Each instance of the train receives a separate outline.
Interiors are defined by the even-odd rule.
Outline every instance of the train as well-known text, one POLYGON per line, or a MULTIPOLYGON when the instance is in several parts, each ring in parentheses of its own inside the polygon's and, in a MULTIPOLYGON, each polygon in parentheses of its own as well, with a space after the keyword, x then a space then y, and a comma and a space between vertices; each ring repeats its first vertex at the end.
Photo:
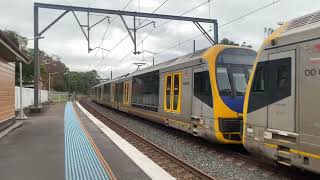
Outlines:
POLYGON ((248 151, 265 158, 269 161, 308 170, 313 172, 320 173, 320 102, 319 98, 320 86, 320 11, 291 20, 284 24, 265 40, 261 48, 258 52, 257 58, 250 76, 244 102, 243 138, 243 144, 248 151))
POLYGON ((248 48, 218 44, 208 48, 201 50, 104 82, 91 88, 91 99, 100 104, 158 123, 184 131, 216 143, 227 144, 243 144, 246 150, 263 158, 270 163, 274 162, 288 166, 293 166, 320 174, 320 108, 319 94, 320 88, 320 11, 291 20, 285 23, 268 37, 263 43, 258 52, 248 48))
POLYGON ((210 141, 223 144, 242 144, 243 104, 247 85, 257 53, 251 48, 218 44, 211 47, 207 48, 136 71, 102 83, 95 86, 91 89, 91 99, 100 104, 158 123, 207 139, 210 141))

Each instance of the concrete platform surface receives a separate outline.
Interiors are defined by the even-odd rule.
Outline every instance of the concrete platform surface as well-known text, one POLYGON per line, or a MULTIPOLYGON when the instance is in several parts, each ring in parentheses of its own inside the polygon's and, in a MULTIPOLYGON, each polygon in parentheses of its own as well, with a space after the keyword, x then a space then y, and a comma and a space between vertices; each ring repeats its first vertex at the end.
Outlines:
POLYGON ((150 179, 150 170, 146 173, 141 166, 130 157, 109 138, 88 116, 87 112, 85 113, 75 104, 69 102, 60 104, 51 105, 42 112, 29 117, 20 127, 14 130, 0 140, 0 180, 22 179, 26 180, 51 179, 55 180, 60 179, 150 179))
POLYGON ((0 179, 5 180, 10 180, 12 179, 17 180, 21 179, 28 180, 45 179, 50 180, 65 179, 64 170, 64 114, 65 104, 58 104, 53 106, 52 106, 44 112, 40 114, 36 114, 25 121, 22 126, 16 129, 4 137, 0 141, 0 179))

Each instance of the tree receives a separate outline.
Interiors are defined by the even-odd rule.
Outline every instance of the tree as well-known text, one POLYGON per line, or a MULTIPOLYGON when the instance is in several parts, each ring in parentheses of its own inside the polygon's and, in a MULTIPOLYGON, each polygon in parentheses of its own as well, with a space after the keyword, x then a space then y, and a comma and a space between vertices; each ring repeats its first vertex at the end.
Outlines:
MULTIPOLYGON (((225 38, 223 38, 220 42, 220 44, 229 45, 239 46, 239 44, 234 42, 235 41, 230 41, 229 39, 225 38)), ((245 43, 247 42, 242 42, 241 47, 253 48, 252 47, 252 45, 245 43)))
MULTIPOLYGON (((28 41, 28 39, 27 38, 20 35, 16 32, 11 30, 5 30, 4 33, 16 46, 20 48, 21 52, 25 54, 26 56, 32 60, 33 53, 33 50, 27 49, 28 41)), ((33 73, 34 75, 33 68, 33 61, 30 62, 32 63, 28 64, 24 64, 23 67, 23 83, 26 84, 30 84, 30 82, 33 82, 33 73)), ((16 75, 15 80, 16 84, 18 85, 20 81, 20 71, 19 66, 16 65, 15 74, 16 75)))
POLYGON ((239 46, 239 44, 238 44, 233 41, 228 40, 230 39, 224 38, 220 41, 220 44, 228 45, 232 45, 239 46))
MULTIPOLYGON (((61 61, 61 57, 58 55, 49 55, 45 52, 40 50, 39 52, 40 68, 40 77, 43 84, 46 89, 49 85, 48 83, 49 73, 57 73, 50 77, 55 80, 51 82, 51 86, 53 90, 59 91, 63 91, 76 92, 84 94, 88 94, 91 87, 99 83, 100 78, 97 72, 94 70, 87 72, 70 72, 68 67, 61 61)), ((4 32, 11 41, 20 48, 23 53, 31 59, 31 64, 23 64, 23 83, 28 85, 33 84, 34 80, 34 60, 33 56, 35 50, 27 48, 28 44, 28 39, 18 34, 17 32, 9 30, 5 30, 4 32)), ((17 85, 20 81, 19 78, 20 74, 19 73, 20 71, 19 66, 16 66, 16 81, 17 85)))
POLYGON ((7 36, 18 48, 20 44, 20 50, 24 52, 27 50, 28 40, 27 38, 20 35, 17 32, 9 30, 5 30, 3 31, 6 36, 7 36))
POLYGON ((93 71, 83 72, 72 72, 68 71, 65 75, 65 82, 67 82, 66 86, 67 85, 69 92, 73 92, 85 94, 88 94, 91 88, 92 87, 100 83, 100 78, 98 74, 95 70, 91 70, 93 71))

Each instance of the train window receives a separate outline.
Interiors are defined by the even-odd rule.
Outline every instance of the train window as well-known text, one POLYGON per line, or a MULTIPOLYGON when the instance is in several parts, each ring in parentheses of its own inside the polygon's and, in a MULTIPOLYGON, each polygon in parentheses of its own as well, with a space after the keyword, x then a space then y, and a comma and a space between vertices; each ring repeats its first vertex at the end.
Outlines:
POLYGON ((168 74, 165 76, 165 80, 164 97, 165 97, 164 102, 164 110, 168 112, 180 112, 181 102, 181 83, 182 85, 181 78, 181 73, 175 73, 173 74, 168 74))
POLYGON ((171 87, 172 79, 172 75, 167 75, 166 77, 165 96, 165 109, 170 110, 171 110, 171 87))
POLYGON ((262 67, 257 67, 257 69, 255 73, 255 76, 253 81, 253 85, 252 92, 264 92, 265 88, 265 81, 264 68, 262 67))
POLYGON ((217 79, 219 90, 221 96, 231 96, 232 94, 232 92, 229 79, 228 72, 226 67, 217 67, 217 79))
POLYGON ((180 95, 181 91, 180 86, 181 86, 181 82, 180 77, 182 76, 178 73, 179 74, 174 74, 173 77, 173 106, 172 110, 175 111, 179 111, 179 108, 178 110, 180 103, 180 95))
POLYGON ((116 83, 115 86, 115 95, 114 96, 115 102, 118 102, 119 96, 119 83, 116 83))
POLYGON ((289 77, 290 79, 289 71, 289 67, 285 65, 280 65, 282 66, 279 66, 277 74, 277 83, 278 89, 287 89, 289 86, 289 77))
POLYGON ((123 98, 123 102, 124 104, 128 104, 129 102, 129 82, 125 82, 124 85, 123 90, 124 88, 123 98))
POLYGON ((270 75, 270 79, 272 88, 270 90, 271 96, 273 96, 276 102, 277 101, 291 95, 291 58, 281 58, 283 59, 274 60, 270 61, 270 67, 272 67, 270 75))
POLYGON ((124 83, 122 82, 120 83, 119 83, 116 85, 120 87, 119 88, 117 91, 119 94, 118 93, 119 102, 123 102, 124 100, 123 95, 124 97, 124 83))
POLYGON ((122 89, 123 93, 122 95, 123 101, 122 100, 123 104, 126 104, 126 86, 127 86, 126 82, 125 82, 122 88, 123 90, 122 89))
POLYGON ((115 84, 112 84, 111 87, 111 102, 114 102, 115 100, 115 84))
POLYGON ((224 50, 219 54, 217 61, 218 64, 239 64, 244 65, 242 64, 252 65, 256 57, 256 52, 252 50, 248 49, 236 48, 228 48, 224 50))
POLYGON ((213 102, 212 95, 210 78, 209 73, 208 71, 204 71, 200 72, 194 73, 194 96, 206 104, 211 107, 213 107, 213 102))
POLYGON ((236 95, 238 96, 242 96, 244 95, 246 90, 247 82, 245 74, 244 69, 241 68, 241 70, 237 72, 233 72, 232 74, 234 82, 235 89, 236 91, 236 95))
POLYGON ((130 84, 126 83, 126 96, 125 94, 126 99, 125 97, 126 103, 128 103, 129 91, 129 85, 130 84))
POLYGON ((104 84, 104 91, 103 95, 104 101, 110 102, 110 84, 104 84))
POLYGON ((159 71, 154 71, 144 74, 143 74, 133 77, 132 84, 131 105, 134 107, 145 109, 153 111, 158 111, 159 97, 159 71))
POLYGON ((287 97, 291 95, 291 58, 282 58, 279 59, 268 61, 259 62, 255 71, 254 78, 252 84, 250 96, 249 101, 249 107, 248 112, 251 112, 260 108, 267 106, 271 104, 287 97))
POLYGON ((97 95, 100 100, 101 97, 101 87, 97 87, 97 95))

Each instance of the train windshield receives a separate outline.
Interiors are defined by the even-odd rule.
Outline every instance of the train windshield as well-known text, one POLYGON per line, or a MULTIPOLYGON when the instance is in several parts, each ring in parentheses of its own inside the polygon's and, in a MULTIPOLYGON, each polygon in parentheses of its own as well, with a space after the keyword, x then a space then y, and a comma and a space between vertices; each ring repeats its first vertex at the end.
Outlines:
POLYGON ((253 63, 256 56, 256 52, 252 50, 248 49, 235 48, 231 48, 225 50, 218 56, 216 69, 217 83, 219 91, 221 96, 244 96, 246 90, 247 84, 252 68, 253 63))
POLYGON ((247 80, 245 72, 245 69, 243 68, 236 68, 239 70, 235 72, 232 72, 232 76, 234 83, 235 92, 237 96, 243 96, 245 93, 247 85, 247 80))
POLYGON ((217 70, 217 80, 220 93, 221 96, 230 96, 232 95, 231 84, 230 86, 229 75, 227 69, 227 67, 218 67, 217 70))

